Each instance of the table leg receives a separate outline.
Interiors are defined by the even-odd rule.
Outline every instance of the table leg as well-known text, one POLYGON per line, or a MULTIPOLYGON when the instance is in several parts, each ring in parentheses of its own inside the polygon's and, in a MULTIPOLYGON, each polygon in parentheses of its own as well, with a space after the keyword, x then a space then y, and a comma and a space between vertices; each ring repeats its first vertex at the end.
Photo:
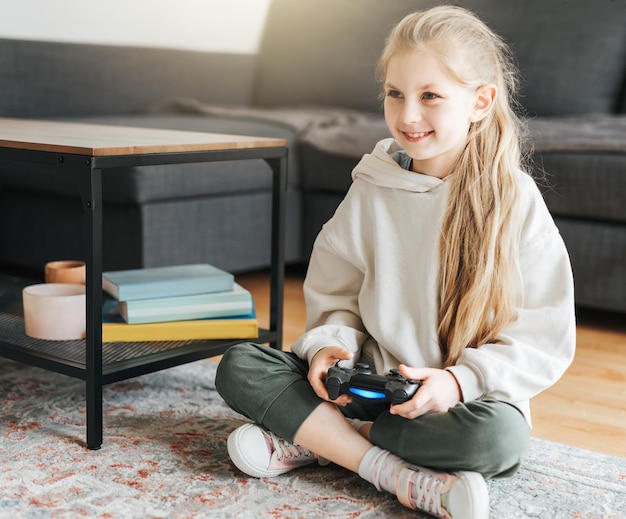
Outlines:
POLYGON ((277 349, 282 349, 284 290, 284 264, 285 230, 286 194, 287 180, 287 155, 283 157, 275 159, 266 159, 273 172, 272 195, 272 221, 270 286, 271 290, 270 301, 270 330, 276 333, 276 340, 269 343, 271 347, 277 349))
POLYGON ((86 375, 86 422, 87 448, 94 450, 100 449, 103 441, 103 388, 102 373, 103 369, 102 350, 102 187, 102 170, 94 167, 93 160, 86 158, 83 163, 81 194, 84 216, 85 258, 87 268, 86 273, 86 375))

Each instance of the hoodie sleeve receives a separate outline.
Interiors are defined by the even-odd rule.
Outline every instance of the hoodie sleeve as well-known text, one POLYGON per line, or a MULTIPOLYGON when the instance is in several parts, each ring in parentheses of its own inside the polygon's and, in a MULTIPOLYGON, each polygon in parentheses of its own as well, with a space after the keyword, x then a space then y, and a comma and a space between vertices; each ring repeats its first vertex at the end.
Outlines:
POLYGON ((304 285, 304 292, 307 311, 306 331, 292 346, 292 351, 301 358, 309 362, 318 351, 327 346, 339 346, 355 354, 354 359, 358 358, 361 347, 369 337, 360 318, 358 299, 363 280, 363 273, 358 267, 358 258, 348 260, 345 252, 339 253, 332 245, 329 235, 329 224, 327 224, 316 240, 304 285))
POLYGON ((517 310, 517 319, 502 330, 496 343, 466 349, 455 366, 448 368, 458 380, 466 401, 483 398, 493 398, 514 404, 531 398, 552 385, 561 377, 573 359, 575 348, 575 322, 574 287, 569 257, 562 239, 537 189, 530 217, 525 230, 526 238, 520 251, 520 268, 522 277, 524 298, 517 310))

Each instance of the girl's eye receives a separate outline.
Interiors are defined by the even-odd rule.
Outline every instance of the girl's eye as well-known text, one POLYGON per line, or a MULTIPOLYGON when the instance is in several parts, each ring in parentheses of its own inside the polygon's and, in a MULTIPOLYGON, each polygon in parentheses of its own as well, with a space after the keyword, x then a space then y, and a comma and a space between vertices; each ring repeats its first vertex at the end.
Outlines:
POLYGON ((386 96, 392 98, 398 99, 402 98, 402 94, 399 91, 391 89, 386 92, 386 96))
POLYGON ((422 96, 423 99, 426 100, 433 100, 438 98, 439 97, 437 94, 430 92, 425 92, 422 96))

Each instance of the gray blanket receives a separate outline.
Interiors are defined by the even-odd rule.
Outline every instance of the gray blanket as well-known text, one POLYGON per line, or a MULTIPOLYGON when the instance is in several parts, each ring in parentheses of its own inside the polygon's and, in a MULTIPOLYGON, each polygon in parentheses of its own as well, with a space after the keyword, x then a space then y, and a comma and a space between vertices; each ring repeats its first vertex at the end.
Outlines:
MULTIPOLYGON (((176 98, 154 105, 149 113, 160 113, 169 112, 203 114, 220 117, 236 118, 266 122, 287 127, 297 135, 299 141, 329 153, 357 158, 371 151, 378 141, 390 135, 381 113, 372 113, 332 107, 307 106, 289 107, 270 107, 224 106, 205 104, 190 98, 176 98)), ((591 114, 587 115, 552 117, 540 117, 528 120, 531 141, 536 152, 557 151, 573 151, 626 152, 626 114, 591 114)))

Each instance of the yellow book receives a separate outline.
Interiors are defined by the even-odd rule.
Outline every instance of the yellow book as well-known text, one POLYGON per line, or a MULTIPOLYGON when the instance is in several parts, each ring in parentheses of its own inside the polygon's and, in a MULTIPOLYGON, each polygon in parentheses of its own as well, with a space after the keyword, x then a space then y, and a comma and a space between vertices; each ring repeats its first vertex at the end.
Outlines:
POLYGON ((137 324, 130 324, 118 322, 104 322, 102 326, 102 339, 103 343, 118 342, 138 342, 223 339, 240 338, 258 338, 258 322, 256 318, 247 318, 207 319, 137 324))

